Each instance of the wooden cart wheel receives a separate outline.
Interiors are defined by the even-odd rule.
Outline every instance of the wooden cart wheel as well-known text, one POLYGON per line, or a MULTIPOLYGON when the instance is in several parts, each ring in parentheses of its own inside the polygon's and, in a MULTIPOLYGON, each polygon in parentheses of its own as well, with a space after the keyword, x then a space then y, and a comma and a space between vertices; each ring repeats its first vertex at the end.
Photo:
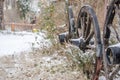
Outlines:
MULTIPOLYGON (((106 80, 113 80, 118 77, 119 77, 120 80, 120 76, 119 76, 120 74, 118 73, 120 70, 120 61, 118 58, 118 62, 115 62, 114 58, 115 56, 115 54, 117 54, 117 51, 120 50, 120 48, 117 48, 120 46, 114 45, 120 43, 120 0, 112 0, 109 6, 108 7, 107 13, 106 14, 106 18, 104 26, 103 38, 105 39, 103 39, 104 43, 104 47, 103 54, 104 52, 103 56, 104 68, 106 80), (114 55, 113 53, 114 50, 114 55), (115 47, 116 46, 118 47, 115 47)), ((119 58, 119 55, 117 55, 118 56, 119 58)))
POLYGON ((76 29, 77 33, 76 31, 78 38, 79 36, 82 40, 82 43, 80 43, 80 46, 79 46, 81 50, 85 51, 84 52, 87 50, 91 50, 96 54, 92 54, 91 52, 91 54, 93 57, 94 58, 90 61, 91 65, 87 65, 87 66, 91 66, 90 69, 92 70, 88 70, 86 71, 87 73, 87 77, 91 80, 98 80, 101 67, 102 67, 102 46, 100 32, 98 21, 95 13, 91 6, 87 5, 86 5, 84 6, 80 9, 80 10, 77 21, 77 31, 76 29))

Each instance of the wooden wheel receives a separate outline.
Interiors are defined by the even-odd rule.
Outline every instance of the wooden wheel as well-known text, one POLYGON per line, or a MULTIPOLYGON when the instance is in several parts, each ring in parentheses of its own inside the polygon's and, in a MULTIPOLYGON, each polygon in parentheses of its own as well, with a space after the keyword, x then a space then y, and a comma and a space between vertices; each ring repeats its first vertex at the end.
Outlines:
POLYGON ((81 38, 80 40, 82 41, 79 46, 81 50, 85 51, 84 52, 89 49, 90 50, 91 50, 96 54, 93 54, 91 53, 93 59, 90 61, 91 65, 92 69, 91 67, 91 70, 87 71, 86 70, 88 78, 92 80, 98 80, 100 70, 102 66, 102 60, 101 62, 102 56, 102 46, 100 32, 98 21, 95 13, 91 6, 87 5, 86 5, 82 7, 79 13, 77 21, 77 36, 81 38))
POLYGON ((119 46, 120 40, 120 0, 112 0, 109 6, 108 5, 107 15, 106 13, 106 18, 104 26, 104 32, 103 34, 104 38, 103 42, 104 40, 104 52, 103 57, 105 76, 106 80, 112 80, 117 78, 118 76, 120 80, 120 76, 119 76, 120 74, 118 73, 120 70, 120 56, 119 58, 120 54, 119 55, 120 50, 119 46))

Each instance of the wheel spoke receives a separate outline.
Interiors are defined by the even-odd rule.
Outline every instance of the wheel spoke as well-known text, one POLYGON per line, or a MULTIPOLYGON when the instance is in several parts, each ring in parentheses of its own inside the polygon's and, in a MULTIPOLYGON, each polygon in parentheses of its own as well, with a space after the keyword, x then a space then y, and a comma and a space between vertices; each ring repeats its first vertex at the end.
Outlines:
POLYGON ((115 27, 111 27, 114 29, 116 36, 117 39, 120 43, 120 40, 119 35, 115 27))
POLYGON ((91 19, 92 18, 88 17, 86 29, 85 36, 85 38, 87 38, 89 33, 90 33, 91 23, 91 19))
POLYGON ((119 4, 117 5, 116 6, 116 10, 115 11, 117 15, 118 23, 120 27, 120 8, 119 4))
MULTIPOLYGON (((117 27, 120 27, 120 9, 119 5, 116 5, 116 7, 115 12, 117 17, 118 23, 117 27)), ((120 42, 119 34, 118 33, 116 29, 117 28, 112 25, 113 30, 114 29, 116 36, 117 40, 120 42)))
POLYGON ((83 31, 83 38, 85 38, 85 34, 86 28, 86 18, 84 16, 82 22, 83 20, 82 24, 83 23, 82 25, 83 31))
POLYGON ((89 42, 93 36, 94 35, 94 31, 92 31, 88 36, 85 41, 86 44, 89 44, 89 42))

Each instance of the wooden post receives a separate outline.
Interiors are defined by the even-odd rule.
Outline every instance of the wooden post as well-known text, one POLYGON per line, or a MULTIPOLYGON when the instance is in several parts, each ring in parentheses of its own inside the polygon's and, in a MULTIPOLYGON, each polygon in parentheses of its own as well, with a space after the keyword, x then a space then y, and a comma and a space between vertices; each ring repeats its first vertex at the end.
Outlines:
POLYGON ((11 31, 15 31, 15 24, 13 22, 11 25, 11 31))
POLYGON ((3 21, 4 15, 3 13, 4 1, 5 0, 0 0, 0 29, 3 29, 3 23, 2 25, 3 21))

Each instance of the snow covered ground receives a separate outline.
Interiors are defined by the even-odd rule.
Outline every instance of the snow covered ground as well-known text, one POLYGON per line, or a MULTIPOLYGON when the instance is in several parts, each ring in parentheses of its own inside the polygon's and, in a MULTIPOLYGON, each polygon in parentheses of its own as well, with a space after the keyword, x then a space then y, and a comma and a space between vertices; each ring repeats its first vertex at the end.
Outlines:
POLYGON ((46 36, 44 33, 38 32, 40 33, 25 32, 12 32, 4 31, 0 31, 0 56, 8 55, 17 54, 15 53, 29 52, 33 50, 34 49, 40 49, 44 47, 45 48, 50 46, 51 45, 50 40, 46 39, 45 40, 46 36))
POLYGON ((45 34, 40 32, 39 33, 25 32, 16 32, 0 31, 0 56, 3 56, 1 57, 0 58, 0 80, 85 80, 85 78, 81 71, 77 70, 79 69, 72 66, 73 62, 67 59, 67 56, 65 56, 63 49, 59 49, 55 48, 56 49, 52 50, 51 49, 49 54, 48 52, 49 50, 50 49, 46 47, 50 47, 51 48, 52 43, 49 42, 51 41, 47 39, 45 34), (34 49, 37 51, 33 52, 35 51, 28 53, 28 52, 33 50, 34 49), (42 51, 46 50, 45 49, 45 48, 48 50, 43 53, 42 51), (36 48, 38 48, 42 50, 36 50, 36 48), (15 55, 19 53, 22 53, 18 55, 15 55), (9 56, 4 56, 4 55, 8 55, 9 56), (14 55, 11 54, 16 54, 14 55))

